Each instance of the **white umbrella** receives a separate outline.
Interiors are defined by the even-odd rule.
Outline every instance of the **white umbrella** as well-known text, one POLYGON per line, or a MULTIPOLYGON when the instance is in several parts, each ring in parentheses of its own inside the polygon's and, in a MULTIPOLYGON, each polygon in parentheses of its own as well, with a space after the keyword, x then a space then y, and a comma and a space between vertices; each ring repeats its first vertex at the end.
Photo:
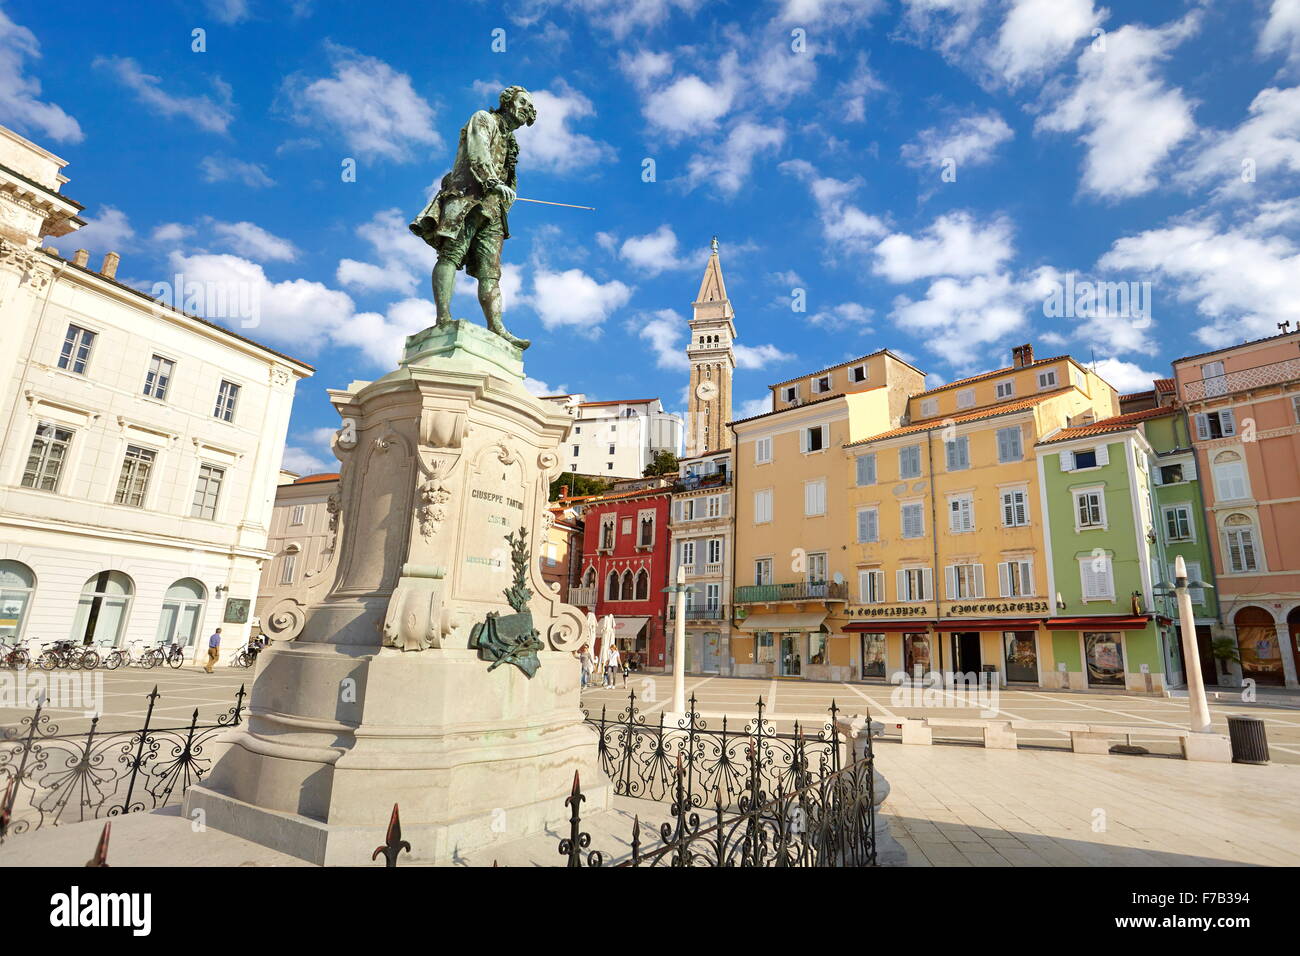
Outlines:
POLYGON ((607 614, 602 623, 602 633, 601 664, 602 668, 610 661, 615 639, 616 627, 614 616, 607 614))
POLYGON ((586 617, 585 636, 585 641, 587 648, 587 653, 594 669, 596 638, 597 638, 598 620, 594 612, 589 611, 586 617))

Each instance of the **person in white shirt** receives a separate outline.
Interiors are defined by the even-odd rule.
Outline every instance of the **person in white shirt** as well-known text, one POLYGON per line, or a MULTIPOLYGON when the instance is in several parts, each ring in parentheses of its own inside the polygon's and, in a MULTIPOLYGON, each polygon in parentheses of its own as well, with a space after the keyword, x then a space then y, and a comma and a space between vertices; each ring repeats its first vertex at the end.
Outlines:
POLYGON ((620 667, 620 655, 617 646, 611 646, 607 660, 606 671, 606 682, 605 687, 615 687, 615 676, 620 667))

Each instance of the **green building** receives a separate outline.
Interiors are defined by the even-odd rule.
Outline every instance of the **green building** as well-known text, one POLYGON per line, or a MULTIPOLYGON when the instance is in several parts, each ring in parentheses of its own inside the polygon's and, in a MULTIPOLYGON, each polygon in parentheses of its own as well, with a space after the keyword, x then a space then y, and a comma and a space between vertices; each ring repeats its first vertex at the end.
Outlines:
POLYGON ((1055 603, 1055 616, 1048 621, 1061 687, 1123 689, 1162 694, 1167 685, 1180 681, 1171 599, 1154 593, 1165 573, 1163 539, 1157 528, 1154 463, 1160 459, 1144 431, 1147 423, 1171 416, 1173 409, 1155 407, 1062 429, 1036 444, 1049 578, 1048 594, 1055 603))

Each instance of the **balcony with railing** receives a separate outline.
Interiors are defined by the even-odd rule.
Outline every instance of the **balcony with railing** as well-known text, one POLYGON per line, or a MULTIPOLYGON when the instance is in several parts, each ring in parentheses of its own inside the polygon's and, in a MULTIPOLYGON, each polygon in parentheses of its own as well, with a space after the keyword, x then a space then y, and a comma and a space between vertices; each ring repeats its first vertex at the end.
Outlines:
POLYGON ((576 606, 585 607, 595 607, 598 588, 593 586, 591 587, 572 587, 569 591, 569 603, 576 606))
POLYGON ((1185 401, 1199 401, 1264 386, 1275 385, 1300 379, 1300 358, 1232 371, 1182 383, 1182 396, 1185 401))
MULTIPOLYGON (((727 619, 727 605, 705 605, 703 606, 689 606, 684 609, 684 620, 689 621, 722 621, 727 619)), ((676 609, 675 604, 668 604, 668 617, 669 621, 676 620, 676 609)))
POLYGON ((801 581, 789 583, 740 586, 735 589, 734 600, 735 604, 781 603, 805 601, 837 601, 848 602, 848 587, 846 583, 801 581))

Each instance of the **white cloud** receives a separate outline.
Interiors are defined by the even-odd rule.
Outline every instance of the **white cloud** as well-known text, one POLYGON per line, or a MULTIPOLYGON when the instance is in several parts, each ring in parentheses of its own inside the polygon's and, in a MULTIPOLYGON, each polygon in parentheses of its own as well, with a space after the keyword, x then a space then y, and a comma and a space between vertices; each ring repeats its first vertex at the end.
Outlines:
POLYGON ((630 55, 625 53, 620 56, 620 67, 639 89, 645 87, 654 81, 671 73, 673 61, 672 55, 666 52, 655 52, 647 50, 642 50, 630 55))
POLYGON ((66 236, 45 240, 57 248, 66 256, 70 251, 83 248, 91 252, 121 251, 134 245, 135 232, 125 213, 111 206, 104 206, 96 216, 87 219, 87 225, 66 236))
POLYGON ((214 96, 198 95, 184 96, 170 93, 163 89, 159 77, 145 73, 133 57, 98 57, 92 62, 94 67, 105 70, 134 93, 144 103, 167 118, 180 116, 188 119, 205 131, 225 134, 234 119, 234 106, 231 87, 216 76, 211 81, 214 88, 214 96))
POLYGON ((711 84, 695 74, 682 75, 661 88, 649 92, 644 96, 643 113, 652 125, 675 138, 681 135, 712 131, 717 128, 718 121, 729 112, 741 87, 741 78, 736 54, 730 51, 720 60, 717 81, 711 84))
POLYGON ((389 306, 385 315, 375 312, 358 313, 337 324, 331 336, 335 344, 355 346, 375 366, 387 370, 394 368, 401 357, 406 336, 435 324, 436 316, 434 305, 431 299, 410 298, 399 301, 389 306))
POLYGON ((848 328, 857 328, 861 333, 870 331, 869 324, 874 312, 858 303, 852 302, 845 302, 807 316, 807 320, 810 324, 833 330, 842 330, 848 328))
POLYGON ((1249 117, 1231 132, 1212 132, 1205 135, 1203 144, 1187 169, 1180 174, 1180 179, 1189 185, 1213 184, 1226 193, 1244 194, 1254 189, 1257 182, 1265 183, 1275 179, 1276 174, 1300 174, 1300 86, 1287 89, 1268 88, 1259 92, 1249 106, 1249 117), (1254 178, 1247 182, 1243 177, 1246 162, 1251 164, 1254 178))
POLYGON ((650 313, 641 313, 628 322, 629 330, 635 330, 638 337, 646 341, 655 357, 657 368, 675 371, 688 371, 690 366, 682 341, 688 332, 688 324, 678 313, 671 309, 661 309, 650 313))
POLYGON ((41 85, 39 80, 25 74, 25 60, 41 58, 40 45, 34 34, 27 28, 16 24, 0 8, 0 112, 4 115, 6 123, 21 130, 34 130, 58 141, 75 143, 83 141, 84 135, 77 121, 57 105, 40 100, 41 85))
POLYGON ((275 182, 260 164, 222 157, 208 156, 199 163, 205 182, 239 181, 252 188, 262 188, 272 186, 275 182))
POLYGON ((297 257, 298 251, 291 241, 276 236, 249 221, 231 222, 214 221, 211 225, 212 232, 238 254, 258 261, 292 261, 297 257))
POLYGON ((1010 85, 1049 71, 1068 55, 1080 39, 1091 35, 1093 29, 1100 25, 1104 13, 1094 9, 1092 0, 1015 0, 999 31, 995 47, 989 54, 988 64, 1010 85))
POLYGON ((524 386, 527 391, 534 396, 543 397, 564 394, 568 394, 568 389, 566 385, 551 386, 546 382, 529 376, 525 376, 524 386))
POLYGON ((1277 221, 1278 206, 1271 204, 1260 218, 1226 227, 1214 217, 1180 223, 1118 239, 1099 261, 1099 267, 1138 271, 1140 278, 1161 279, 1177 301, 1192 303, 1209 322, 1194 333, 1207 346, 1218 347, 1247 339, 1276 334, 1279 320, 1300 321, 1300 298, 1295 295, 1296 280, 1300 273, 1300 247, 1289 238, 1269 233, 1277 221))
POLYGON ((589 334, 596 335, 602 323, 614 312, 626 304, 632 294, 632 288, 617 280, 601 283, 576 267, 559 273, 539 266, 533 276, 533 291, 529 301, 545 328, 549 330, 564 326, 583 327, 589 334))
POLYGON ((876 246, 874 271, 893 282, 904 283, 920 278, 942 275, 969 276, 995 272, 1012 256, 1011 224, 1001 217, 982 227, 967 212, 957 212, 940 217, 926 229, 919 239, 900 233, 890 234, 876 246))
POLYGON ((735 195, 745 186, 751 174, 754 161, 759 154, 777 151, 785 141, 784 126, 764 126, 750 120, 741 120, 731 129, 724 141, 712 150, 693 156, 688 165, 687 179, 692 188, 705 181, 711 181, 717 189, 727 196, 735 195))
POLYGON ((865 252, 872 248, 875 240, 886 234, 888 230, 884 222, 850 203, 849 199, 863 183, 859 177, 846 181, 820 176, 812 165, 804 160, 790 160, 780 164, 780 169, 807 183, 816 206, 824 240, 838 252, 851 255, 865 252))
POLYGON ((772 412, 772 396, 770 392, 760 398, 744 401, 734 413, 734 420, 741 420, 772 412))
POLYGON ((193 228, 180 223, 162 223, 152 231, 151 238, 153 242, 164 244, 176 244, 186 239, 194 233, 193 228))
POLYGON ((850 26, 862 24, 884 8, 883 0, 781 0, 781 8, 778 14, 778 21, 791 26, 850 26))
POLYGON ((704 0, 518 0, 510 17, 521 25, 530 26, 542 19, 552 7, 559 5, 587 16, 593 25, 612 34, 615 39, 621 40, 634 31, 644 32, 665 23, 675 10, 693 14, 702 4, 704 0))
POLYGON ((332 75, 313 79, 300 75, 291 76, 285 82, 284 90, 298 121, 306 125, 333 127, 342 137, 348 148, 360 156, 405 162, 413 159, 417 147, 425 151, 442 149, 442 139, 434 128, 435 111, 415 91, 409 76, 394 69, 384 61, 332 43, 326 43, 326 51, 333 70, 332 75))
POLYGON ((904 9, 902 20, 903 31, 916 41, 929 43, 934 46, 946 57, 951 57, 967 45, 978 27, 986 0, 903 0, 904 9))
POLYGON ((1181 20, 1161 28, 1148 28, 1130 24, 1106 35, 1104 48, 1086 47, 1078 59, 1076 81, 1051 111, 1040 116, 1035 127, 1040 130, 1078 133, 1087 150, 1082 181, 1083 189, 1106 199, 1127 198, 1147 192, 1158 184, 1157 171, 1172 149, 1195 131, 1191 105, 1179 88, 1168 86, 1159 74, 1159 64, 1200 25, 1196 10, 1181 20))
POLYGON ((763 369, 769 365, 792 360, 796 357, 794 354, 785 352, 774 345, 768 344, 753 346, 734 344, 733 349, 737 368, 751 370, 763 369))
POLYGON ((574 132, 570 127, 574 121, 597 115, 591 101, 562 80, 557 80, 554 89, 531 91, 537 111, 537 119, 534 125, 519 134, 521 166, 529 170, 563 173, 611 160, 616 156, 613 148, 584 134, 574 132))
POLYGON ((669 225, 663 224, 655 232, 627 238, 617 250, 621 258, 639 270, 651 276, 670 270, 703 267, 707 254, 704 250, 698 250, 691 254, 683 255, 680 250, 678 237, 669 225))
POLYGON ((998 146, 1014 137, 1013 131, 995 111, 962 117, 945 128, 927 128, 918 134, 916 141, 904 144, 900 150, 903 160, 913 167, 938 166, 951 159, 959 169, 965 165, 976 166, 990 163, 998 146))
POLYGON ((329 473, 337 468, 337 462, 328 462, 324 459, 301 447, 286 445, 281 464, 281 468, 303 476, 312 474, 329 473))
POLYGON ((1122 393, 1127 393, 1151 390, 1155 378, 1166 377, 1155 372, 1144 370, 1135 363, 1122 361, 1116 358, 1107 358, 1095 362, 1095 371, 1105 381, 1122 393))
POLYGON ((1292 65, 1300 64, 1300 0, 1273 0, 1268 17, 1261 31, 1259 39, 1259 51, 1265 54, 1283 54, 1292 65))
POLYGON ((410 296, 421 283, 426 283, 436 262, 436 253, 429 245, 413 235, 408 228, 409 216, 400 209, 395 207, 376 212, 370 220, 356 229, 357 234, 372 246, 379 265, 348 258, 340 260, 335 277, 342 284, 364 291, 391 291, 410 296))
POLYGON ((204 4, 211 16, 219 22, 229 25, 236 24, 250 18, 251 14, 249 7, 248 0, 204 0, 204 4))
POLYGON ((836 98, 840 103, 846 119, 852 122, 862 122, 866 117, 866 101, 871 95, 886 90, 885 86, 870 67, 869 58, 866 53, 859 52, 854 72, 836 88, 836 98))

